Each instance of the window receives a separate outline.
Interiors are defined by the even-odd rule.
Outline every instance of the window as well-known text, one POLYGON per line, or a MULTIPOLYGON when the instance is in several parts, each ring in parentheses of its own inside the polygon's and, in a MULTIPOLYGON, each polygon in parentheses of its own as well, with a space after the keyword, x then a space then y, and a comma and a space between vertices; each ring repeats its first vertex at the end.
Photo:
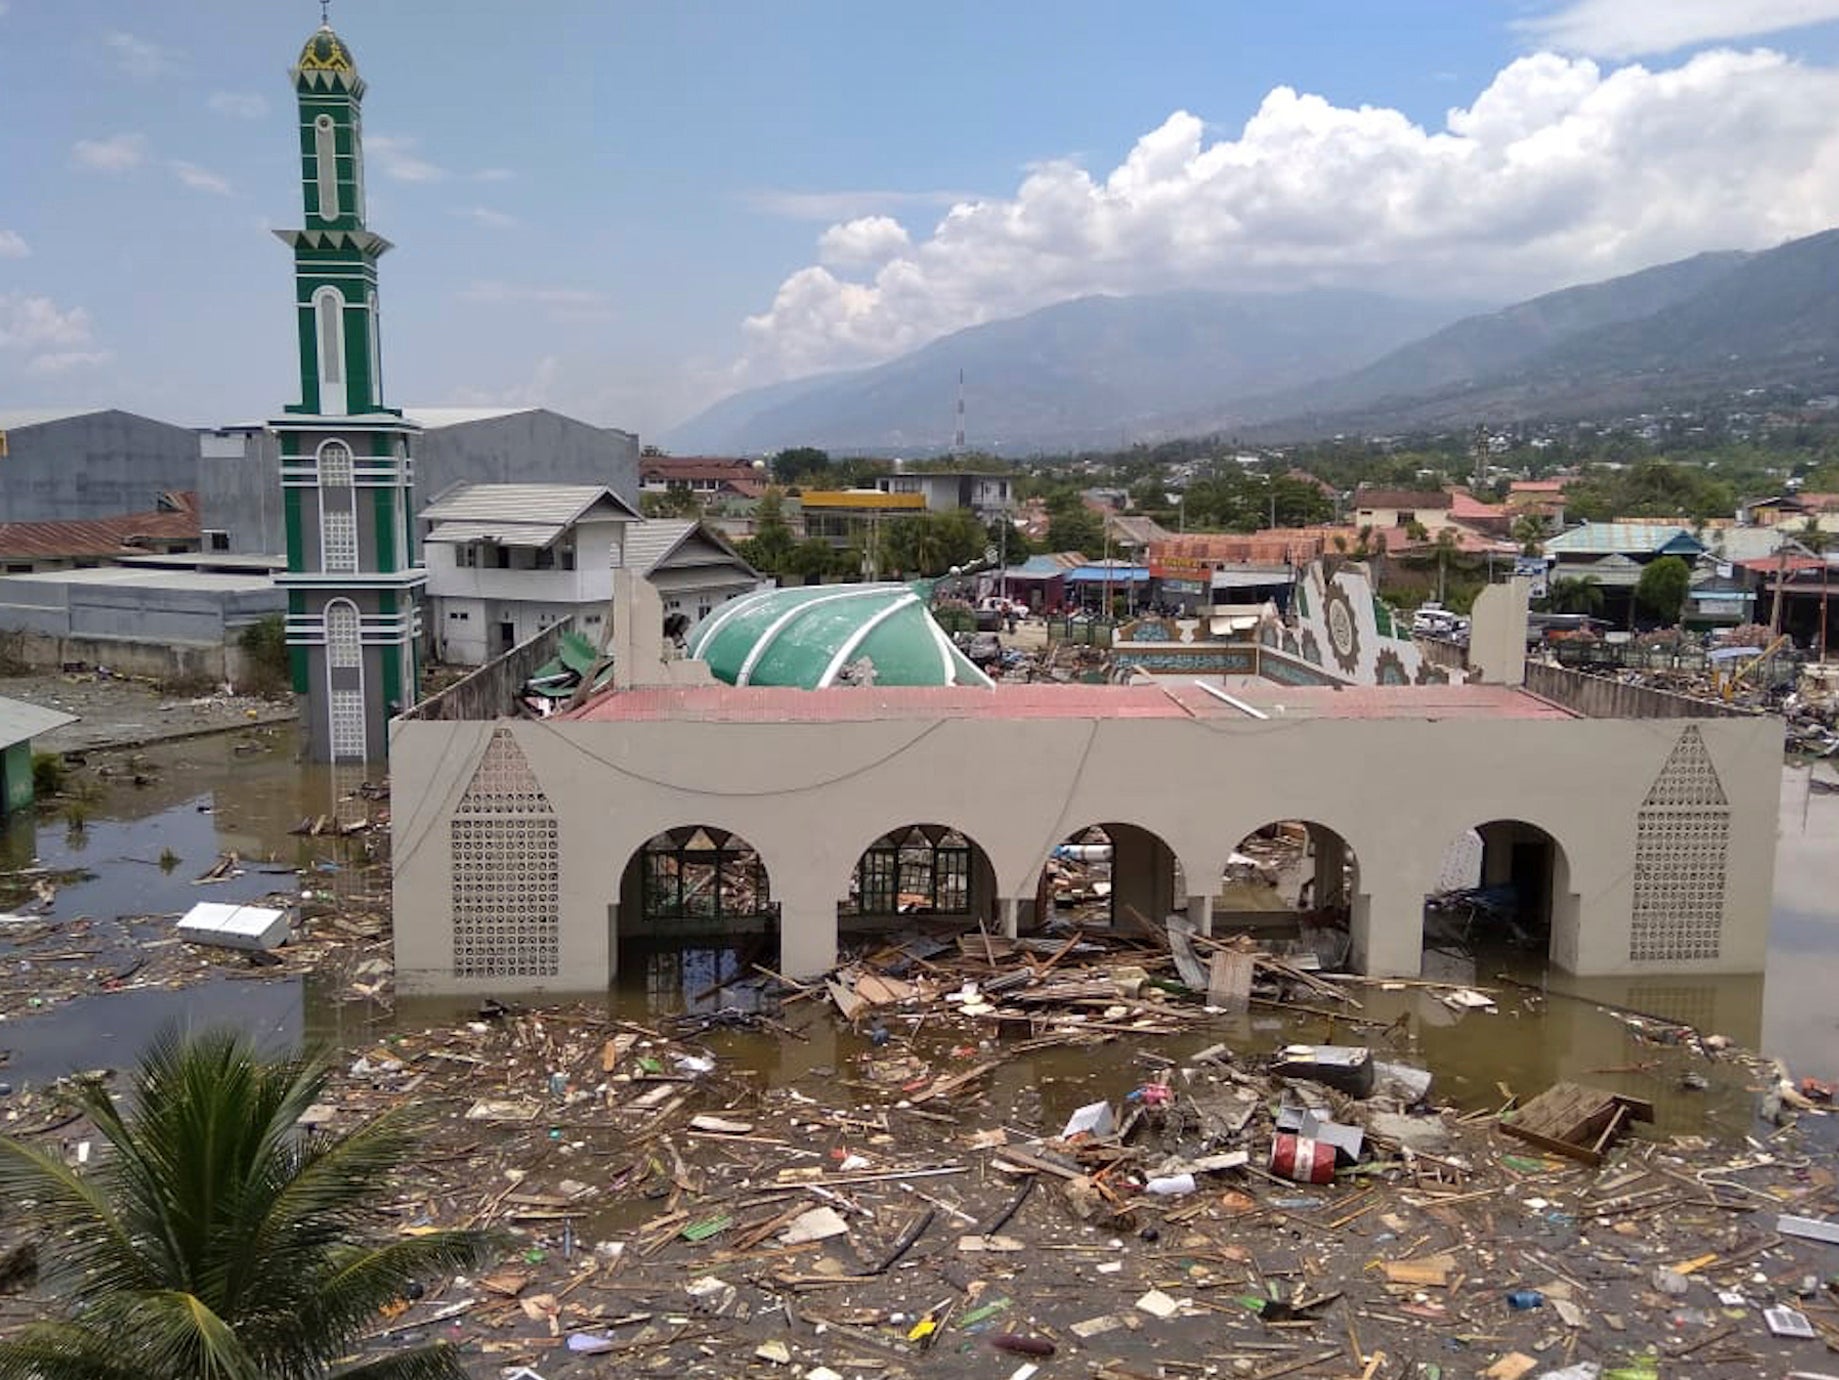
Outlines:
POLYGON ((561 569, 571 571, 576 569, 576 551, 571 541, 559 549, 559 564, 561 569))
POLYGON ((230 550, 230 543, 229 534, 225 531, 207 529, 204 534, 207 550, 214 552, 226 552, 230 550))
POLYGON ((347 488, 352 485, 354 465, 351 451, 344 442, 334 440, 323 443, 318 452, 319 481, 322 488, 347 488))
POLYGON ((381 407, 382 402, 380 332, 378 303, 376 293, 372 290, 368 295, 369 356, 368 369, 370 388, 370 400, 373 406, 381 407))
POLYGON ((361 665, 361 620, 357 608, 348 600, 332 600, 325 609, 326 645, 329 665, 334 668, 351 668, 361 665))
POLYGON ((553 548, 545 547, 537 550, 534 555, 534 568, 542 570, 554 569, 556 565, 556 554, 553 548))
POLYGON ((500 545, 496 545, 491 548, 493 553, 495 566, 500 569, 508 569, 512 567, 511 548, 500 545))
POLYGON ((315 121, 315 160, 319 219, 331 221, 339 218, 336 136, 334 123, 330 116, 322 114, 315 121))
POLYGON ((478 546, 474 544, 459 544, 453 548, 456 568, 476 568, 480 563, 478 546))

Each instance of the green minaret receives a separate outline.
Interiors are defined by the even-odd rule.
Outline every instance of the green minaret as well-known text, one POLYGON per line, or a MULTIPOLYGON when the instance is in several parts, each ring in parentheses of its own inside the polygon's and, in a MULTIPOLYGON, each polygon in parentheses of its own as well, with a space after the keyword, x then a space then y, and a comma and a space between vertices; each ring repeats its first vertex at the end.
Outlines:
POLYGON ((299 146, 305 229, 275 232, 293 250, 301 401, 271 425, 279 436, 287 547, 288 632, 296 689, 307 697, 311 757, 328 762, 381 761, 387 754, 387 719, 416 699, 415 641, 420 632, 418 591, 427 578, 417 562, 412 533, 410 444, 418 428, 383 403, 376 262, 391 244, 365 227, 361 105, 365 87, 348 48, 324 23, 305 45, 293 72, 299 115, 299 146))

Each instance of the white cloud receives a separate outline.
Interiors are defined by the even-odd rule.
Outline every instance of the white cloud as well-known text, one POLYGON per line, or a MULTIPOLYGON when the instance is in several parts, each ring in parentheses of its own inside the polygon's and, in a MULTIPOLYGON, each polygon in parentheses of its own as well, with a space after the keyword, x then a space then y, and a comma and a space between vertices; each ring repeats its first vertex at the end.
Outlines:
POLYGON ((497 167, 488 167, 474 172, 470 175, 473 180, 483 182, 499 182, 511 180, 515 175, 512 169, 497 167))
POLYGON ((876 215, 858 218, 828 227, 819 240, 819 258, 822 263, 835 267, 866 267, 880 264, 911 248, 911 239, 904 227, 890 217, 876 215))
POLYGON ((364 141, 364 151, 367 158, 387 176, 395 180, 410 182, 430 182, 443 180, 449 176, 448 170, 422 157, 417 151, 419 140, 413 137, 366 134, 364 141))
POLYGON ((92 170, 115 173, 131 170, 144 162, 147 154, 147 138, 139 133, 124 133, 97 140, 80 140, 73 146, 73 157, 78 164, 92 170))
POLYGON ((74 348, 88 345, 91 341, 91 327, 87 311, 80 307, 62 309, 48 297, 0 293, 0 349, 41 350, 50 347, 74 348))
POLYGON ((469 220, 484 227, 494 229, 508 229, 518 227, 521 223, 516 217, 494 209, 482 206, 473 206, 465 208, 457 208, 452 213, 457 217, 469 220))
POLYGON ((224 196, 233 195, 233 189, 228 180, 220 175, 198 165, 180 160, 174 160, 171 164, 172 172, 182 184, 192 189, 224 196))
POLYGON ((0 259, 29 257, 31 251, 29 245, 18 233, 8 229, 0 228, 0 259))
MULTIPOLYGON (((1182 110, 1139 138, 1121 164, 1099 176, 1066 159, 1032 167, 1011 196, 955 204, 924 239, 855 276, 830 259, 787 276, 767 310, 745 321, 748 348, 735 377, 749 383, 890 357, 950 331, 1085 294, 1142 292, 1184 287, 1274 290, 1335 283, 1404 293, 1495 297, 1502 300, 1605 277, 1712 248, 1760 247, 1839 224, 1839 71, 1801 65, 1775 53, 1711 51, 1667 71, 1631 66, 1605 72, 1592 62, 1539 53, 1513 62, 1467 107, 1450 110, 1442 127, 1427 129, 1387 107, 1345 108, 1283 86, 1272 90, 1237 135, 1208 142, 1202 119, 1182 110)), ((839 226, 824 242, 846 243, 853 233, 839 226)))
POLYGON ((1539 44, 1570 52, 1617 58, 1671 52, 1687 46, 1759 36, 1839 20, 1839 0, 1572 0, 1551 14, 1516 21, 1514 27, 1539 44))
POLYGON ((88 351, 64 351, 44 353, 33 358, 25 365, 25 374, 36 376, 50 376, 65 373, 78 368, 93 367, 109 362, 113 357, 113 352, 108 350, 92 350, 88 351))
POLYGON ((975 199, 972 193, 941 190, 927 191, 849 190, 814 192, 762 189, 748 192, 744 198, 753 209, 789 219, 839 221, 910 207, 941 207, 975 199))
POLYGON ((254 120, 266 116, 270 109, 269 102, 260 94, 223 91, 211 93, 207 101, 207 106, 212 112, 232 118, 254 120))
POLYGON ((103 43, 110 51, 118 68, 129 75, 141 79, 149 79, 163 75, 173 70, 177 64, 177 54, 158 44, 124 31, 112 30, 104 34, 103 43))

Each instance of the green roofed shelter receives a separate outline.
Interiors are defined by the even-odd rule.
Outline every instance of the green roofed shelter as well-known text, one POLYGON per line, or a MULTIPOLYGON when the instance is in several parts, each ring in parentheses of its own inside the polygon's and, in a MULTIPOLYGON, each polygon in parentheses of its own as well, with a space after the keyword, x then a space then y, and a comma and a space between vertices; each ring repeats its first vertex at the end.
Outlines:
POLYGON ((929 612, 930 584, 922 582, 813 586, 770 589, 735 598, 698 623, 687 636, 686 654, 708 664, 716 678, 729 684, 817 689, 837 684, 845 669, 866 659, 873 667, 873 683, 878 686, 993 686, 993 681, 963 656, 929 612))

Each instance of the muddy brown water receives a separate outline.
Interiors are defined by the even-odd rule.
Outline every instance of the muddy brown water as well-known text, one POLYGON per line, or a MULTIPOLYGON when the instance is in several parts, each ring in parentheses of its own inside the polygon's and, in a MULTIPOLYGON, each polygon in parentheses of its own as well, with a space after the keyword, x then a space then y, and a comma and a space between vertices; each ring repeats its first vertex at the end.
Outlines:
MULTIPOLYGON (((1422 991, 1360 991, 1361 1016, 1385 1022, 1409 1011, 1408 1034, 1380 1048, 1436 1070, 1438 1095, 1475 1108, 1499 1104, 1502 1085, 1524 1094, 1564 1077, 1582 1079, 1654 1100, 1662 1130, 1733 1136, 1753 1129, 1754 1092, 1735 1065, 1715 1066, 1709 1090, 1682 1090, 1679 1074, 1704 1062, 1643 1040, 1597 1003, 1609 1003, 1681 1021, 1782 1058, 1797 1075, 1839 1073, 1839 795, 1810 792, 1805 766, 1783 770, 1777 870, 1768 970, 1762 977, 1578 979, 1546 970, 1539 955, 1482 954, 1475 970, 1484 987, 1503 972, 1545 992, 1500 989, 1498 1011, 1455 1015, 1422 991)), ((151 916, 135 933, 154 938, 196 900, 254 900, 277 891, 336 886, 351 868, 346 843, 289 834, 304 817, 333 812, 360 778, 300 764, 292 732, 265 729, 147 750, 148 785, 116 785, 75 835, 58 819, 15 820, 0 840, 6 865, 83 869, 86 878, 61 888, 49 916, 151 916), (205 887, 193 880, 227 851, 245 860, 242 877, 205 887)), ((311 981, 226 978, 179 990, 149 989, 84 996, 0 1022, 0 1082, 36 1085, 74 1070, 128 1065, 157 1031, 171 1024, 237 1023, 276 1049, 310 1041, 348 1050, 411 1029, 458 1020, 470 1004, 406 999, 392 1012, 366 1001, 338 1001, 311 981)), ((1222 1039, 1236 1050, 1260 1054, 1292 1040, 1359 1040, 1345 1024, 1257 1009, 1174 1038, 1042 1051, 1009 1061, 993 1078, 992 1101, 1017 1108, 1018 1129, 1057 1129, 1072 1108, 1100 1096, 1120 1097, 1166 1061, 1222 1039)), ((782 1017, 803 1039, 717 1031, 704 1037, 710 1049, 782 1087, 852 1075, 871 1047, 813 1003, 789 1005, 782 1017)), ((720 1004, 725 998, 689 999, 734 973, 736 954, 726 948, 627 950, 609 1010, 639 1022, 720 1004)), ((961 1032, 923 1032, 914 1052, 938 1061, 971 1057, 961 1032)), ((31 983, 7 949, 0 929, 0 981, 31 983)))

